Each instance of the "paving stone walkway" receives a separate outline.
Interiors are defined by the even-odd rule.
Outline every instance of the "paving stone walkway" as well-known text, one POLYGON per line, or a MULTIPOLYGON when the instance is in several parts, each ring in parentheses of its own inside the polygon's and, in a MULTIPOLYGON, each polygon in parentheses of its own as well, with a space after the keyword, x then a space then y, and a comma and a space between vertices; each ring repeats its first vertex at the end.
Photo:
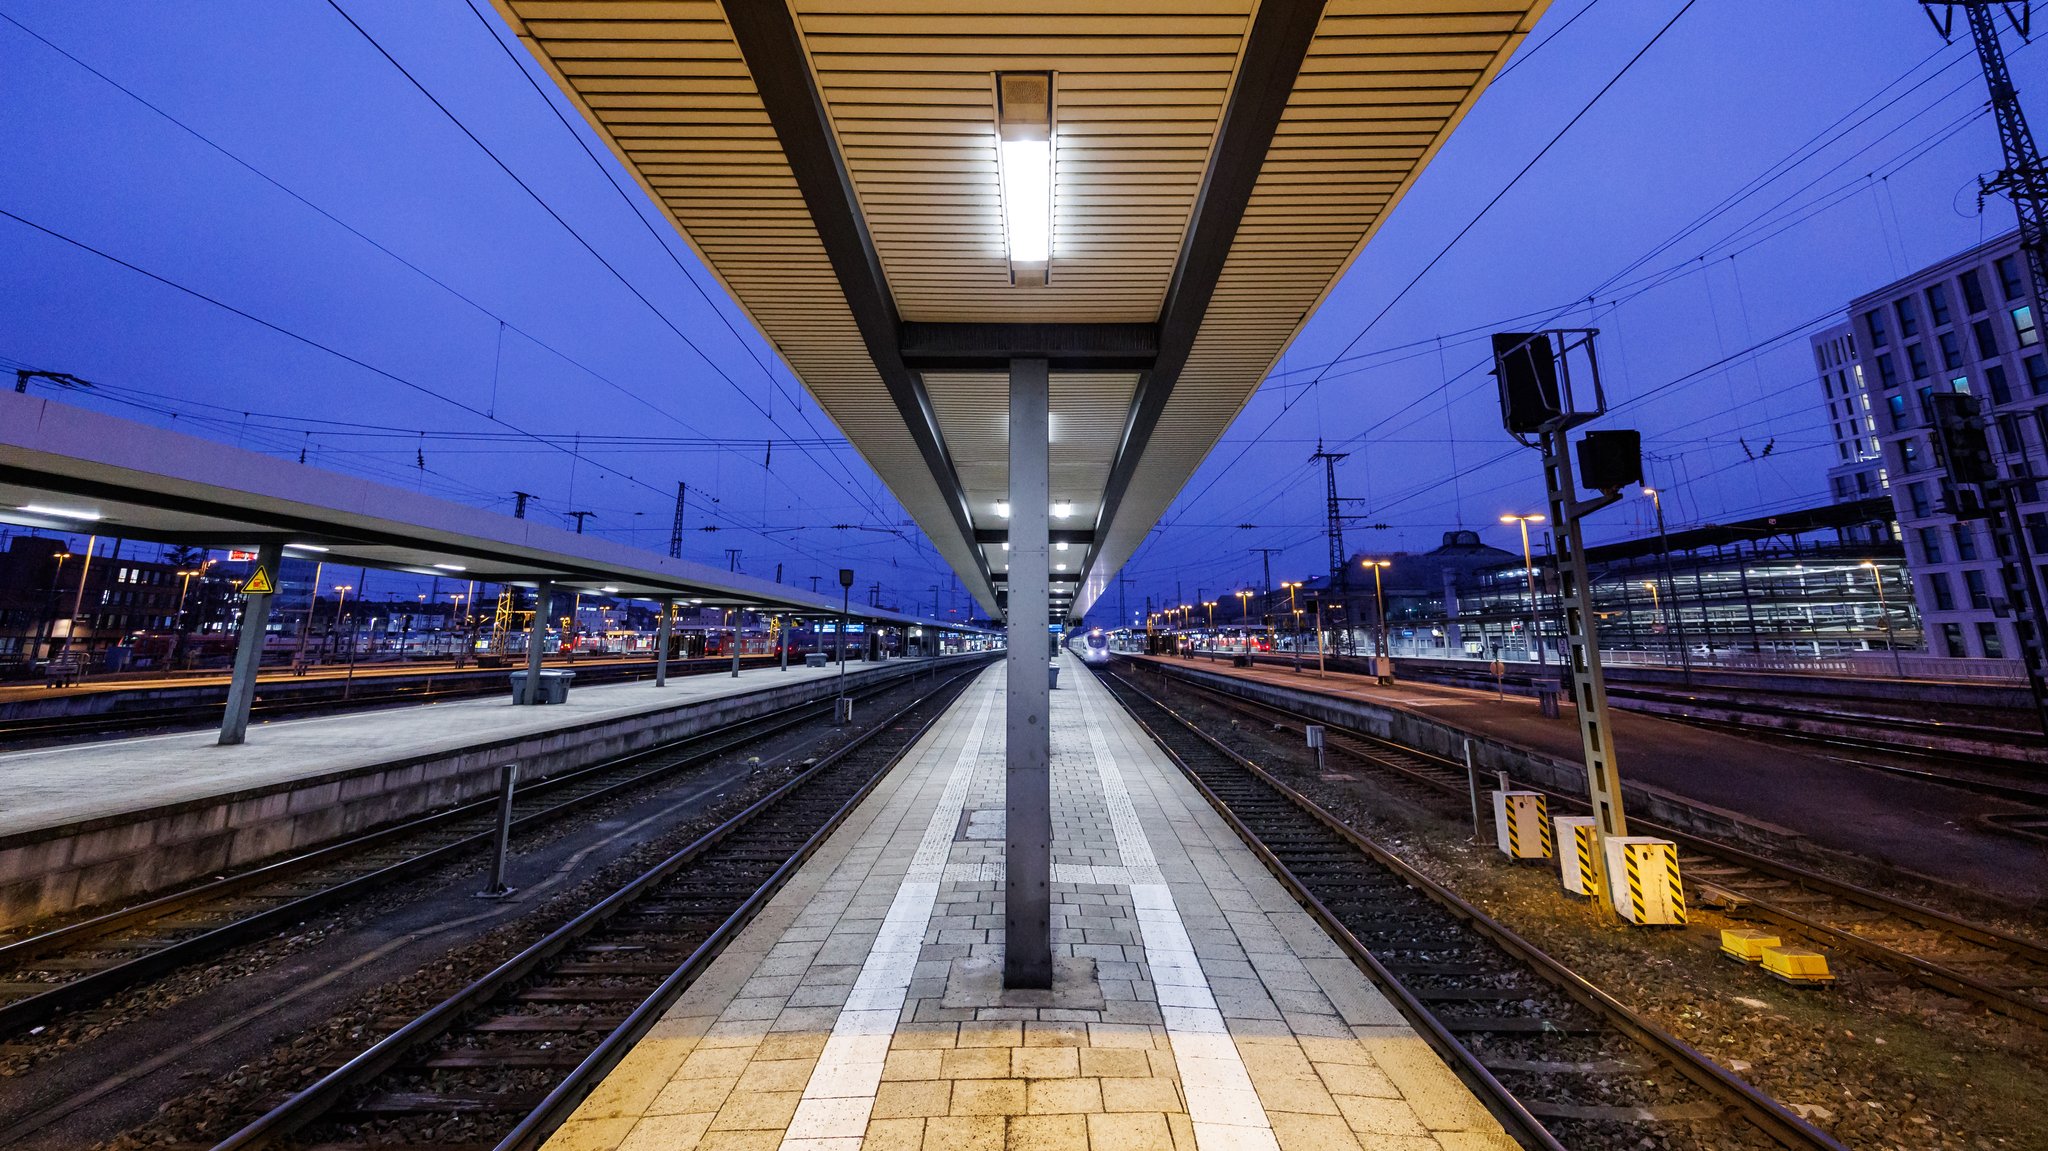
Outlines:
POLYGON ((1053 710, 1055 988, 1044 992, 1002 991, 1002 668, 991 669, 550 1141, 550 1151, 989 1151, 1005 1148, 1071 1151, 1506 1151, 1515 1144, 1081 666, 1068 659, 1053 710))

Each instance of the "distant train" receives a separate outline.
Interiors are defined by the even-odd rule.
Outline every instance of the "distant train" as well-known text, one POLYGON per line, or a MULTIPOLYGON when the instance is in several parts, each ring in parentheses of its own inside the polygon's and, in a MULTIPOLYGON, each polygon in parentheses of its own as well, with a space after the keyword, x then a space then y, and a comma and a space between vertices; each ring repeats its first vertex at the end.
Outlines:
POLYGON ((1110 659, 1109 637, 1102 628, 1097 627, 1089 629, 1083 640, 1081 653, 1083 661, 1090 664, 1107 664, 1110 659))

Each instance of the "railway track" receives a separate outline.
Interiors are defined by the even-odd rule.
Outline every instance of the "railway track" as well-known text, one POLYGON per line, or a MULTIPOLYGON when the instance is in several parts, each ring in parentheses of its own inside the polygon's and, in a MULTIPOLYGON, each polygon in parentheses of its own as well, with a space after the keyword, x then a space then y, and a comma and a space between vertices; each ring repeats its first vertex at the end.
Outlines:
POLYGON ((515 956, 222 1141, 216 1151, 310 1143, 328 1151, 376 1147, 532 1148, 539 1146, 947 708, 977 671, 956 674, 515 956))
POLYGON ((1742 1080, 1637 1014, 1214 738, 1113 670, 1101 674, 1113 693, 1277 877, 1394 999, 1422 1034, 1481 1096, 1515 1139, 1530 1148, 1669 1146, 1721 1149, 1763 1147, 1839 1149, 1839 1144, 1742 1080))
MULTIPOLYGON (((2037 1025, 2048 1026, 2048 945, 1734 846, 1632 817, 1631 830, 1672 840, 1680 846, 1683 872, 1702 901, 1796 932, 1825 947, 1849 953, 1919 983, 1972 1000, 1993 1011, 2037 1025)), ((1326 755, 1412 786, 1435 801, 1447 796, 1466 803, 1470 786, 1464 765, 1358 731, 1326 725, 1326 755)), ((1294 712, 1180 681, 1177 686, 1227 709, 1296 731, 1313 720, 1294 712)), ((1545 792, 1553 812, 1586 812, 1584 799, 1523 781, 1517 785, 1545 792)))
MULTIPOLYGON (((306 918, 463 856, 486 850, 495 839, 497 796, 490 796, 92 918, 0 943, 0 1037, 14 1035, 245 942, 266 937, 306 918)), ((831 716, 830 700, 792 707, 687 739, 556 775, 519 788, 515 793, 513 834, 526 834, 612 798, 686 773, 831 716)), ((704 782, 707 791, 745 781, 751 771, 733 769, 704 782)), ((860 699, 902 688, 898 681, 862 690, 860 699)))
MULTIPOLYGON (((375 676, 355 680, 346 700, 327 694, 342 690, 334 679, 261 682, 251 710, 252 723, 403 705, 415 705, 506 693, 505 671, 447 671, 407 676, 375 676), (289 686, 293 691, 276 693, 278 686, 289 686), (311 690, 312 697, 294 698, 311 690)), ((101 714, 0 719, 0 747, 14 749, 92 738, 109 738, 145 732, 210 726, 219 722, 225 702, 217 701, 172 706, 123 709, 101 714)), ((583 685, 623 682, 653 677, 653 662, 594 663, 573 668, 583 685)), ((731 662, 720 658, 671 661, 670 675, 681 676, 729 671, 731 662)), ((770 666, 773 657, 746 657, 742 667, 770 666)))

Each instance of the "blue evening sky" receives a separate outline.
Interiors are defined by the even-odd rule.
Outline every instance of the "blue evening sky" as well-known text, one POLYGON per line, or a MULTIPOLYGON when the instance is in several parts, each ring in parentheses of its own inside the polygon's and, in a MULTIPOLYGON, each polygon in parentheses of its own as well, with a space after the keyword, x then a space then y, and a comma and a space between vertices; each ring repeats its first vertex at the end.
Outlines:
MULTIPOLYGON (((514 489, 535 493, 534 516, 594 511, 587 530, 663 550, 678 480, 691 495, 686 556, 796 583, 850 565, 903 608, 946 606, 950 575, 895 502, 648 203, 623 198, 528 82, 463 0, 343 0, 343 7, 462 123, 453 123, 329 5, 315 0, 0 0, 0 364, 68 371, 102 385, 74 402, 509 512, 514 489)), ((1306 460, 1319 437, 1354 453, 1338 467, 1342 495, 1362 498, 1350 550, 1423 550, 1460 525, 1509 546, 1496 516, 1541 504, 1536 462, 1501 433, 1483 341, 1487 331, 1536 321, 1598 326, 1614 426, 1638 426, 1674 527, 1820 503, 1832 454, 1805 337, 1856 295, 2013 226, 2009 203, 1976 204, 1976 177, 2001 165, 1974 58, 1962 42, 1946 47, 1911 0, 1700 1, 1395 306, 1386 304, 1682 6, 1682 0, 1593 0, 1557 0, 1510 71, 1486 94, 1325 304, 1130 565, 1133 600, 1217 592, 1261 579, 1256 547, 1280 547, 1274 578, 1299 578, 1324 564, 1322 474, 1306 460)), ((2048 56, 2007 36, 2023 100, 2039 92, 2048 56)), ((1608 535, 1643 530, 1647 500, 1603 514, 1608 535)), ((572 113, 571 121, 623 184, 625 178, 572 113)))

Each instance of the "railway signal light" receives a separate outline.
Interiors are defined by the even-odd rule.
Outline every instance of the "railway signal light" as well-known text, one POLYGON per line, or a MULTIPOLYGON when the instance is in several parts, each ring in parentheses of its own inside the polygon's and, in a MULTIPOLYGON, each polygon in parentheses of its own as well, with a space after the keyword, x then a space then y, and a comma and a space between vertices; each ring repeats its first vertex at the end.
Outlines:
POLYGON ((1997 478, 1996 466, 1992 455, 1980 402, 1973 394, 1950 391, 1930 394, 1925 398, 1951 481, 1958 484, 1981 485, 1995 482, 1997 478))
POLYGON ((1548 333, 1501 332, 1491 336, 1495 360, 1494 374, 1497 380, 1504 425, 1509 432, 1527 434, 1540 432, 1564 415, 1554 350, 1548 333))

